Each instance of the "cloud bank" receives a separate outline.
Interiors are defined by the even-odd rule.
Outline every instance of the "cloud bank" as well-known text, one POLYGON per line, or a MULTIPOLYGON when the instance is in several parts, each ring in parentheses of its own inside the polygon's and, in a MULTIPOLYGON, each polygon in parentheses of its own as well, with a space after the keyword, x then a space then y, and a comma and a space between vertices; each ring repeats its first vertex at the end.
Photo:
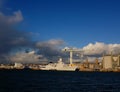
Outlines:
POLYGON ((63 56, 63 54, 61 50, 61 46, 62 46, 66 43, 62 40, 58 39, 52 39, 50 40, 41 42, 37 42, 36 45, 36 46, 39 50, 38 51, 39 54, 41 54, 50 60, 54 60, 53 61, 57 59, 58 57, 63 56))
POLYGON ((36 64, 40 63, 43 63, 44 61, 44 63, 48 61, 48 60, 41 55, 36 54, 35 51, 30 51, 29 53, 23 52, 18 52, 9 56, 10 61, 13 62, 27 63, 38 63, 36 64))
POLYGON ((106 44, 102 42, 95 42, 97 43, 92 44, 94 43, 89 43, 88 45, 83 47, 82 49, 83 49, 85 55, 96 55, 109 54, 112 52, 114 54, 119 54, 120 52, 120 44, 106 44))
MULTIPOLYGON (((120 44, 108 44, 101 42, 98 42, 94 43, 90 43, 87 45, 81 48, 72 48, 77 51, 78 50, 82 50, 84 55, 82 56, 84 57, 79 57, 83 59, 84 62, 87 58, 89 61, 90 62, 91 62, 95 61, 96 57, 100 62, 102 59, 103 54, 107 54, 106 55, 113 53, 111 54, 117 55, 115 54, 120 54, 120 44)), ((73 57, 74 58, 75 58, 75 54, 78 52, 74 52, 73 57)), ((69 47, 65 47, 64 49, 71 49, 69 47)), ((82 52, 81 53, 82 55, 82 52)))
POLYGON ((42 41, 34 42, 30 39, 32 39, 32 37, 30 37, 29 33, 21 31, 19 31, 14 28, 13 29, 13 25, 20 23, 22 20, 23 22, 23 17, 21 11, 19 10, 15 12, 13 12, 13 15, 6 15, 1 12, 0 13, 0 62, 4 62, 4 63, 8 61, 17 62, 23 62, 27 63, 34 62, 32 63, 38 62, 42 60, 46 61, 48 60, 55 61, 59 58, 58 57, 63 55, 63 54, 60 49, 62 45, 63 46, 64 45, 64 41, 59 39, 53 39, 46 41, 42 41), (14 49, 24 48, 25 47, 31 48, 33 49, 37 49, 37 54, 35 54, 31 56, 24 52, 25 53, 18 52, 14 52, 14 49), (35 58, 35 55, 41 55, 44 57, 37 59, 39 58, 35 58), (14 54, 11 55, 10 53, 13 49, 14 54))
POLYGON ((21 31, 19 31, 12 27, 13 25, 18 23, 22 21, 23 19, 23 17, 21 11, 19 11, 21 10, 17 11, 13 13, 15 15, 8 15, 10 16, 3 14, 4 13, 0 12, 0 62, 6 62, 6 57, 11 50, 19 47, 25 47, 30 46, 28 47, 32 46, 32 42, 30 36, 29 38, 29 33, 21 31))
MULTIPOLYGON (((61 57, 65 58, 69 56, 70 55, 66 55, 63 51, 62 53, 61 51, 62 48, 65 44, 64 40, 58 39, 53 39, 46 41, 39 41, 35 43, 34 43, 31 41, 31 37, 29 37, 29 33, 24 32, 16 30, 17 29, 12 28, 12 25, 17 24, 23 21, 24 20, 22 12, 20 10, 12 12, 12 15, 7 15, 2 12, 0 12, 0 62, 7 62, 6 59, 11 61, 14 62, 31 63, 36 63, 42 61, 46 61, 50 60, 53 61, 57 61, 59 57, 61 57), (37 50, 36 54, 34 53, 18 52, 12 55, 10 54, 9 56, 8 53, 13 49, 15 49, 21 47, 27 47, 32 48, 32 45, 34 49, 38 49, 37 50)), ((113 54, 117 54, 120 53, 120 44, 106 44, 102 42, 97 42, 95 43, 90 43, 86 46, 85 46, 81 49, 84 51, 84 55, 93 56, 102 56, 103 52, 105 54, 108 54, 112 52, 113 54)), ((4 0, 0 1, 0 5, 1 7, 3 3, 2 1, 4 0)), ((93 59, 92 57, 91 61, 93 59)))
POLYGON ((9 55, 9 60, 12 62, 28 63, 46 63, 52 61, 52 62, 56 62, 58 60, 59 56, 63 55, 63 53, 61 51, 60 46, 64 44, 64 41, 63 40, 51 39, 52 40, 36 42, 35 47, 36 51, 32 50, 33 51, 28 50, 27 52, 23 50, 24 51, 20 50, 22 51, 18 51, 15 53, 13 53, 9 55))
POLYGON ((41 42, 37 42, 36 45, 36 47, 40 48, 45 47, 47 47, 54 50, 58 48, 63 45, 64 45, 65 42, 63 40, 57 39, 52 39, 50 40, 41 42))

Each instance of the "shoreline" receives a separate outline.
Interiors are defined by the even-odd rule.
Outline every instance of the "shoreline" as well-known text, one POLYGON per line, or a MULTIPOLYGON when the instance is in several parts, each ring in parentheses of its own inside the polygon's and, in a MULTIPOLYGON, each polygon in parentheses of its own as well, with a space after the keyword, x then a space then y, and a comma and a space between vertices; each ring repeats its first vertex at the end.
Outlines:
POLYGON ((11 69, 4 68, 0 68, 0 71, 5 70, 20 70, 20 71, 24 70, 22 71, 26 70, 39 71, 52 71, 65 72, 106 72, 104 73, 109 72, 116 72, 114 73, 118 72, 116 73, 120 72, 120 71, 68 71, 64 70, 66 71, 62 70, 47 70, 35 69, 26 68, 28 69, 22 69, 18 68, 20 69, 15 68, 11 69))

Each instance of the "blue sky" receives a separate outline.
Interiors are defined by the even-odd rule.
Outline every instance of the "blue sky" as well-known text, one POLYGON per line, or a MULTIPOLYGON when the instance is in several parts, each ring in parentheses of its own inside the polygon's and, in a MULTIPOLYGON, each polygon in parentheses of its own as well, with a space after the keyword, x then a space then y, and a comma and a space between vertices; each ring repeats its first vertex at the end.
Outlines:
POLYGON ((56 39, 60 39, 64 40, 67 44, 67 45, 77 47, 82 47, 90 43, 98 42, 102 42, 110 44, 111 43, 120 43, 119 36, 120 38, 120 1, 118 0, 6 0, 4 5, 5 6, 1 8, 1 11, 5 14, 10 14, 15 11, 20 10, 24 19, 23 19, 22 23, 20 23, 18 28, 26 31, 35 33, 36 34, 40 34, 36 37, 33 38, 36 40, 43 40, 56 39))

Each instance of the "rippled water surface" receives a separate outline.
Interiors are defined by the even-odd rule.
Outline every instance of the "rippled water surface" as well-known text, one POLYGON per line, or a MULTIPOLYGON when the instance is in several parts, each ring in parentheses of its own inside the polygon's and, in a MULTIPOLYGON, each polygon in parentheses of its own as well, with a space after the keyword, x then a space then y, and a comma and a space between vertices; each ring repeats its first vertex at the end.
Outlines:
POLYGON ((49 71, 42 71, 24 70, 0 70, 0 92, 120 92, 120 73, 116 73, 108 72, 110 73, 94 72, 67 72, 49 71))

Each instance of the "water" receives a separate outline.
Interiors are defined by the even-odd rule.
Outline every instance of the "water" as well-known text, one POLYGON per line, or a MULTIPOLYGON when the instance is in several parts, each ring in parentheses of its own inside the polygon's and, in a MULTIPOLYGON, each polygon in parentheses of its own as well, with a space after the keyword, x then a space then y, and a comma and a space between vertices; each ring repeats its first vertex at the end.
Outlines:
POLYGON ((49 71, 43 71, 25 70, 0 70, 0 92, 120 92, 120 73, 116 73, 108 72, 110 73, 96 72, 67 72, 49 71))

